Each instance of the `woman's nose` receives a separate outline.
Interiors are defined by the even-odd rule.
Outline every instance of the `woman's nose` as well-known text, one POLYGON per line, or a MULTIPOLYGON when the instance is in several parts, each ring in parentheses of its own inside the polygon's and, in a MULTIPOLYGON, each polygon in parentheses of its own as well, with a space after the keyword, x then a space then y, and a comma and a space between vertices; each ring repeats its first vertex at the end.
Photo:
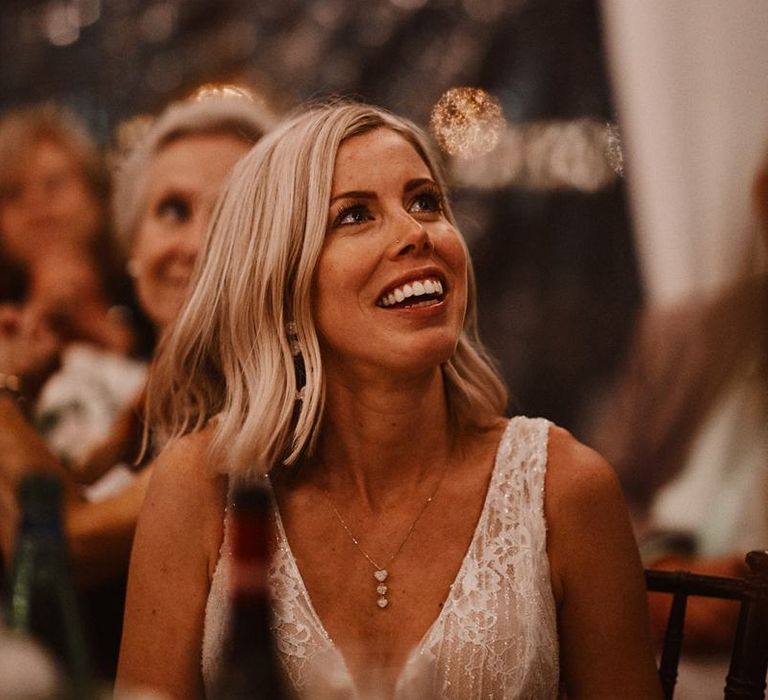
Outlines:
POLYGON ((423 225, 423 224, 409 215, 405 214, 406 220, 402 221, 396 232, 393 248, 394 254, 399 257, 403 255, 410 254, 422 255, 430 252, 434 249, 434 245, 429 233, 423 225))

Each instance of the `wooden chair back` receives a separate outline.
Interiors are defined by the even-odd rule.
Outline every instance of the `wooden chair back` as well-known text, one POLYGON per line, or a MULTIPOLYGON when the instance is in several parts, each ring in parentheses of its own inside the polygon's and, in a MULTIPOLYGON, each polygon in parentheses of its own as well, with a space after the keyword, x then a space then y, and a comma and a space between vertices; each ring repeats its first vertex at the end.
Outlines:
POLYGON ((659 669, 662 686, 666 700, 673 698, 683 640, 683 630, 688 596, 700 596, 738 601, 740 605, 739 617, 732 648, 729 670, 725 681, 724 700, 761 700, 765 699, 766 677, 768 666, 768 551, 752 551, 745 556, 749 572, 743 579, 711 576, 682 571, 645 570, 647 591, 672 594, 673 599, 665 633, 659 669))

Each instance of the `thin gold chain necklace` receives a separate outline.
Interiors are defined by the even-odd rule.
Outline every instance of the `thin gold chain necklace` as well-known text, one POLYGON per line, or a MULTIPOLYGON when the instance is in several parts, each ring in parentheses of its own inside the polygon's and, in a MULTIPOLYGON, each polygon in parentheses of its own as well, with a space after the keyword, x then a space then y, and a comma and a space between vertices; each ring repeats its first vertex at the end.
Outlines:
POLYGON ((389 605, 388 593, 389 589, 387 582, 390 575, 388 568, 400 553, 413 532, 417 524, 436 495, 447 470, 447 466, 442 472, 434 488, 420 509, 405 535, 394 552, 383 565, 379 565, 373 558, 360 544, 358 539, 340 513, 327 489, 322 490, 333 512, 341 525, 357 549, 374 568, 373 576, 376 582, 377 606, 383 610, 389 605))

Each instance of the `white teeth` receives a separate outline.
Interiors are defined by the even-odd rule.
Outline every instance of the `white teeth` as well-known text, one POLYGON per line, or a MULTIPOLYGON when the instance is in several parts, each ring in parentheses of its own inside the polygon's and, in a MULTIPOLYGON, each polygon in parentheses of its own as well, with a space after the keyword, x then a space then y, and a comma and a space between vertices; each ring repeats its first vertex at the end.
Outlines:
MULTIPOLYGON (((424 279, 405 284, 396 288, 391 292, 381 298, 379 302, 380 306, 387 307, 403 301, 408 298, 417 297, 427 294, 443 295, 443 284, 438 280, 428 279, 424 279)), ((420 305, 422 302, 416 302, 409 306, 420 305)), ((425 300, 425 302, 434 303, 433 301, 425 300)))
POLYGON ((411 303, 406 304, 403 308, 410 308, 426 306, 430 306, 436 304, 437 302, 433 300, 422 300, 420 301, 415 301, 411 303))

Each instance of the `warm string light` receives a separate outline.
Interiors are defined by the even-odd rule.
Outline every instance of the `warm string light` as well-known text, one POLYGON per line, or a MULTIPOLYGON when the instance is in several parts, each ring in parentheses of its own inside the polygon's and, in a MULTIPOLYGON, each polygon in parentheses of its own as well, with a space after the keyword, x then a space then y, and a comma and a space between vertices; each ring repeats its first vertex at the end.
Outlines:
POLYGON ((238 98, 256 101, 254 93, 247 88, 239 85, 219 83, 206 83, 195 89, 190 96, 190 99, 200 101, 213 98, 238 98))
POLYGON ((605 150, 606 158, 616 174, 619 176, 624 176, 624 160, 621 135, 618 126, 612 123, 605 124, 605 139, 606 137, 605 150))
POLYGON ((618 129, 616 125, 585 118, 576 120, 523 123, 509 126, 501 133, 498 144, 492 152, 470 160, 456 159, 452 164, 454 178, 460 185, 491 189, 510 185, 538 190, 573 189, 588 192, 595 192, 609 185, 619 176, 623 176, 623 157, 618 129))
POLYGON ((438 101, 432 111, 430 121, 431 130, 440 147, 450 155, 465 159, 473 159, 491 152, 498 144, 501 131, 504 129, 505 123, 500 106, 497 100, 487 92, 479 88, 469 87, 459 87, 448 90, 438 101))
POLYGON ((81 29, 95 24, 101 16, 101 0, 53 0, 46 5, 42 18, 42 32, 50 43, 55 46, 64 47, 76 43, 80 37, 81 29))

